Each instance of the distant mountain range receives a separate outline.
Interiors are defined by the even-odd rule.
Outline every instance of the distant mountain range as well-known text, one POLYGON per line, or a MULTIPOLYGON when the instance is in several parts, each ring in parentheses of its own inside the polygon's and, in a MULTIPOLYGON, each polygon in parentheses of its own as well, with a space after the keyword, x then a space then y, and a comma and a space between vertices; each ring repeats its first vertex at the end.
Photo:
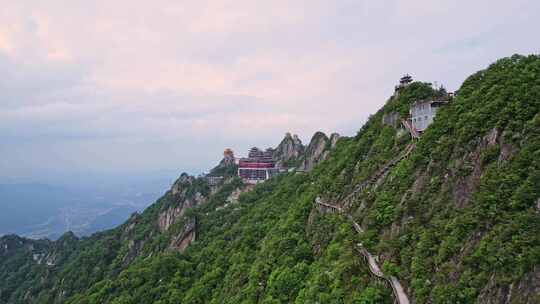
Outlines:
POLYGON ((128 192, 119 190, 116 192, 112 190, 104 191, 75 189, 36 183, 23 183, 19 184, 0 184, 0 205, 2 209, 0 216, 0 235, 17 234, 32 238, 43 238, 56 239, 69 230, 80 236, 86 236, 98 231, 113 227, 125 221, 133 212, 140 211, 152 202, 160 195, 159 191, 146 193, 128 192))

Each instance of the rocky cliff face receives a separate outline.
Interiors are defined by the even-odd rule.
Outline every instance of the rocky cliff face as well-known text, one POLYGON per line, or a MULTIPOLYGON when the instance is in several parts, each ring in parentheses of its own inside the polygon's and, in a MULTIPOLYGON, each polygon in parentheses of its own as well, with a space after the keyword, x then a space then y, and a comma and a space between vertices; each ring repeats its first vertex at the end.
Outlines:
POLYGON ((182 252, 195 240, 196 234, 196 218, 189 218, 184 225, 182 232, 176 235, 171 241, 169 248, 171 250, 182 252))
POLYGON ((335 148, 336 145, 338 141, 341 137, 338 133, 332 133, 330 137, 330 145, 332 149, 335 148))
POLYGON ((478 304, 502 304, 525 303, 539 303, 540 299, 540 267, 536 266, 533 270, 523 275, 523 276, 517 283, 509 285, 501 284, 494 277, 491 277, 488 284, 482 289, 478 298, 478 304))
POLYGON ((285 169, 293 167, 301 171, 311 171, 315 165, 327 158, 330 150, 334 148, 340 136, 336 133, 334 133, 329 137, 324 133, 319 131, 314 134, 308 146, 304 146, 298 136, 287 133, 285 137, 274 151, 273 158, 278 168, 283 168, 285 169))
POLYGON ((186 211, 204 202, 206 198, 204 193, 206 189, 199 191, 192 191, 193 186, 197 181, 195 177, 183 173, 179 179, 174 183, 171 189, 171 194, 176 202, 175 206, 166 206, 159 215, 158 222, 158 227, 161 232, 167 231, 171 225, 173 225, 177 220, 183 216, 186 211))
POLYGON ((285 137, 273 152, 273 158, 279 168, 287 168, 293 162, 298 159, 303 155, 305 148, 301 141, 297 135, 291 135, 290 133, 286 133, 285 137))
POLYGON ((312 138, 302 158, 302 161, 298 169, 304 171, 308 171, 312 170, 315 165, 327 158, 331 150, 336 144, 339 138, 339 134, 333 133, 329 139, 323 132, 316 132, 312 138))
POLYGON ((169 246, 164 249, 183 251, 194 240, 196 228, 196 223, 194 218, 185 216, 187 211, 203 204, 206 202, 211 192, 211 188, 204 177, 197 178, 183 172, 164 196, 165 200, 153 206, 158 210, 155 218, 151 220, 145 219, 142 215, 135 213, 130 218, 125 224, 120 227, 120 242, 128 244, 126 252, 120 257, 122 267, 127 267, 139 256, 144 255, 145 247, 147 247, 152 239, 161 235, 168 240, 169 246), (148 224, 148 228, 143 237, 139 235, 137 230, 144 224, 148 224))

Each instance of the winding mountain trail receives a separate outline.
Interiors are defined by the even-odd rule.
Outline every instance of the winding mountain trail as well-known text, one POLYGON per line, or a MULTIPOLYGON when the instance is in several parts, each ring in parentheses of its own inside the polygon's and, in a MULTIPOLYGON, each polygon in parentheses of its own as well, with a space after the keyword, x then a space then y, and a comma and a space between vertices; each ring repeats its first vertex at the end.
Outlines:
POLYGON ((405 292, 403 287, 399 281, 395 276, 386 276, 380 268, 375 259, 365 248, 358 244, 359 248, 359 252, 363 255, 367 262, 369 267, 370 272, 377 277, 385 280, 389 283, 393 290, 393 293, 395 298, 399 304, 410 304, 407 294, 405 292))
MULTIPOLYGON (((364 246, 360 243, 356 245, 359 247, 358 252, 364 257, 368 264, 368 268, 373 275, 388 282, 392 288, 394 296, 398 304, 410 304, 407 294, 405 292, 403 287, 399 281, 395 276, 389 276, 385 275, 379 266, 376 260, 373 256, 364 246)), ((322 202, 318 197, 316 200, 316 204, 323 208, 325 210, 329 209, 333 211, 337 211, 339 213, 344 213, 342 208, 322 202)), ((351 221, 354 228, 357 233, 363 233, 364 231, 358 223, 354 221, 351 215, 345 212, 345 216, 351 221)))
MULTIPOLYGON (((406 148, 404 153, 392 160, 368 179, 356 186, 354 190, 342 200, 340 206, 338 206, 323 202, 321 198, 317 197, 315 200, 316 205, 324 212, 328 211, 343 214, 350 220, 355 230, 358 234, 362 234, 364 231, 361 226, 357 223, 348 211, 351 204, 367 186, 377 181, 381 177, 385 175, 389 170, 402 160, 410 155, 415 148, 415 144, 411 143, 406 148)), ((410 302, 408 297, 403 287, 399 281, 395 276, 388 276, 384 274, 373 255, 361 244, 357 244, 359 253, 363 256, 367 263, 370 271, 373 275, 388 282, 392 288, 395 300, 398 304, 409 304, 410 302)), ((414 137, 413 133, 410 134, 414 137)))
POLYGON ((415 143, 411 143, 405 148, 405 152, 400 155, 396 158, 387 163, 384 167, 379 170, 369 178, 357 185, 352 192, 345 197, 341 201, 338 205, 342 206, 343 209, 348 210, 353 202, 354 202, 366 187, 376 182, 383 176, 392 168, 402 160, 406 158, 411 154, 415 147, 415 143))

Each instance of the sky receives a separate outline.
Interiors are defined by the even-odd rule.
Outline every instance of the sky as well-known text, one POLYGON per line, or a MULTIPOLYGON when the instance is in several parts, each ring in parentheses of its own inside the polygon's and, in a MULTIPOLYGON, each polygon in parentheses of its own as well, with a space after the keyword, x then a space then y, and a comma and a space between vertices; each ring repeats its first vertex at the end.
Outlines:
POLYGON ((250 146, 276 146, 287 131, 298 135, 306 143, 317 130, 353 135, 373 112, 382 106, 400 77, 407 72, 418 80, 440 84, 455 91, 466 77, 496 60, 517 53, 540 53, 540 1, 458 0, 332 0, 274 0, 270 1, 244 0, 156 0, 152 1, 126 0, 1 0, 0 27, 0 181, 48 181, 57 182, 115 179, 179 174, 184 171, 195 173, 206 171, 220 160, 224 148, 229 147, 242 156, 250 146))

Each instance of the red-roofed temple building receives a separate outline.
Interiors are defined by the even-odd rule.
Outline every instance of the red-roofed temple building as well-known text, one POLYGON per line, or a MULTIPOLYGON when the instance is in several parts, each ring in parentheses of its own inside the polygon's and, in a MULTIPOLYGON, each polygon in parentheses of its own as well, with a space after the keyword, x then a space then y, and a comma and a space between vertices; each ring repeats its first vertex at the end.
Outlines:
POLYGON ((272 158, 273 149, 267 149, 265 152, 255 147, 250 149, 250 150, 247 158, 240 158, 238 164, 238 176, 240 177, 247 183, 255 184, 266 180, 278 173, 278 169, 276 168, 275 163, 272 158))

